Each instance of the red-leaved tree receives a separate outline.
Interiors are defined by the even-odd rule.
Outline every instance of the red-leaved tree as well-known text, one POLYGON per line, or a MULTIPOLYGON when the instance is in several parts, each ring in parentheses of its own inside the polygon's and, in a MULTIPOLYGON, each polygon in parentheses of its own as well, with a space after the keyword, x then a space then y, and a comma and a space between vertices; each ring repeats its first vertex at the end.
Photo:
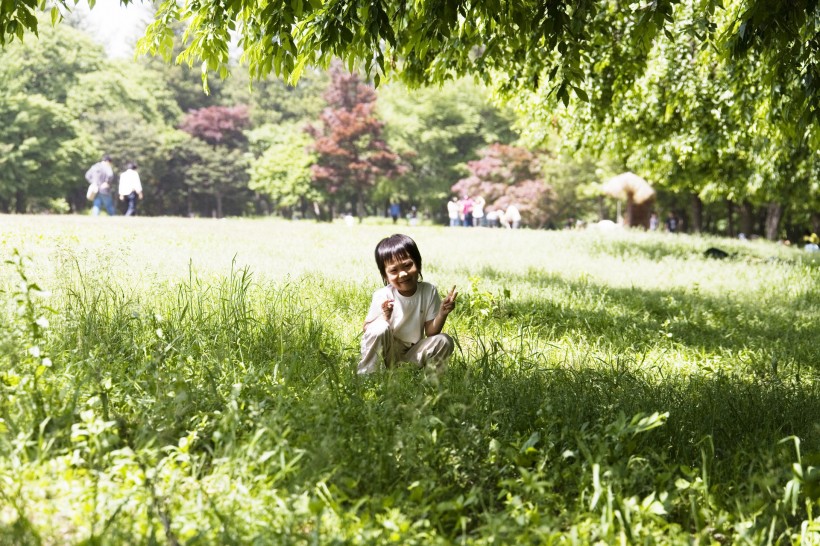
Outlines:
POLYGON ((192 165, 186 165, 186 174, 185 181, 190 214, 194 195, 210 195, 214 200, 213 214, 217 217, 223 217, 223 198, 231 196, 238 197, 245 193, 249 193, 248 186, 247 165, 243 153, 247 147, 247 140, 244 131, 250 124, 248 108, 243 105, 231 107, 213 106, 190 111, 183 119, 180 128, 199 141, 199 145, 191 146, 192 165))
POLYGON ((243 147, 248 143, 243 131, 250 125, 248 106, 242 105, 232 107, 214 106, 189 111, 184 118, 180 126, 182 130, 204 141, 213 146, 221 145, 231 148, 238 148, 243 147))
POLYGON ((338 63, 330 69, 331 82, 324 96, 328 105, 320 116, 321 125, 309 125, 306 130, 314 139, 313 150, 317 156, 317 161, 312 167, 313 184, 325 197, 330 208, 330 220, 333 215, 333 207, 347 203, 355 203, 359 218, 363 217, 365 200, 379 177, 394 177, 404 171, 398 155, 391 151, 382 137, 383 124, 374 113, 376 94, 372 87, 363 83, 357 75, 348 73, 338 63))
POLYGON ((524 148, 500 144, 492 144, 483 150, 481 159, 468 162, 467 166, 471 176, 461 179, 450 188, 455 195, 468 195, 474 198, 480 196, 484 198, 487 204, 486 211, 502 209, 514 204, 519 210, 524 224, 534 227, 542 227, 548 223, 554 212, 554 191, 542 178, 540 163, 536 155, 524 148))

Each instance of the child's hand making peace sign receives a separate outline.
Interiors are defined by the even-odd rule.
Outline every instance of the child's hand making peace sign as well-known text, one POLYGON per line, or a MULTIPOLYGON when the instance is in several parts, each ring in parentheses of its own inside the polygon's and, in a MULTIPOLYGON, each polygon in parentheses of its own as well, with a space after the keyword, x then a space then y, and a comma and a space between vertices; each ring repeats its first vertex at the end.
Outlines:
POLYGON ((454 310, 458 293, 456 290, 456 286, 454 285, 451 290, 441 304, 441 314, 446 317, 450 312, 454 310))

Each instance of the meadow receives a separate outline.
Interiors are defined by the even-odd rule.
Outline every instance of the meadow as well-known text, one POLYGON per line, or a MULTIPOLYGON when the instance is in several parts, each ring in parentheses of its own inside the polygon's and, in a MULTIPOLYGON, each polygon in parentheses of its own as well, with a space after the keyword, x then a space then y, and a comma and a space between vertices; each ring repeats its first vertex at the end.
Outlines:
POLYGON ((820 544, 820 320, 820 260, 798 249, 761 241, 637 232, 496 230, 414 226, 371 220, 355 225, 255 220, 0 215, 0 544, 820 544), (402 368, 364 377, 355 375, 361 326, 373 290, 382 284, 372 255, 377 240, 396 231, 412 235, 422 252, 424 278, 444 290, 458 286, 458 305, 445 327, 458 347, 445 374, 402 368), (702 256, 713 245, 733 254, 722 261, 702 256))

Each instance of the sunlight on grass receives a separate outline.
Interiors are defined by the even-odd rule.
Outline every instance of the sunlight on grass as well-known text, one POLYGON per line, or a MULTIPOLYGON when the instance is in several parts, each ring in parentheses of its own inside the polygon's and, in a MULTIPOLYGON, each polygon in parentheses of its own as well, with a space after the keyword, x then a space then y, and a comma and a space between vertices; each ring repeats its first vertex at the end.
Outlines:
POLYGON ((0 217, 2 316, 0 336, 0 534, 15 544, 66 543, 349 543, 353 544, 664 543, 818 543, 817 454, 820 450, 820 400, 817 353, 820 265, 799 251, 769 243, 643 233, 550 232, 397 226, 372 221, 354 226, 273 220, 190 220, 170 218, 0 217), (435 379, 408 368, 364 378, 355 375, 361 323, 373 290, 381 283, 372 253, 378 239, 397 231, 408 233, 420 244, 425 278, 443 289, 458 285, 460 302, 446 325, 458 344, 448 372, 435 379), (737 254, 728 260, 706 260, 701 251, 715 245, 737 254))

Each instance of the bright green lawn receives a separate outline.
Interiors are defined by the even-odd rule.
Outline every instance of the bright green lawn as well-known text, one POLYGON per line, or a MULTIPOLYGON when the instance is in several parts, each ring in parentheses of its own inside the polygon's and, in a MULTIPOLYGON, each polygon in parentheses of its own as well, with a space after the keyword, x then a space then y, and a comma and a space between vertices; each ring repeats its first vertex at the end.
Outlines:
POLYGON ((660 543, 820 543, 820 393, 815 380, 820 374, 820 262, 802 251, 769 243, 643 233, 558 232, 395 226, 375 220, 354 226, 261 220, 0 216, 0 252, 9 262, 0 271, 4 302, 0 345, 0 543, 467 544, 633 542, 660 543), (424 277, 443 290, 457 284, 460 303, 445 328, 459 343, 448 372, 440 377, 408 369, 362 378, 355 375, 360 326, 372 292, 380 283, 372 252, 379 239, 396 231, 410 234, 421 247, 424 277), (737 254, 729 260, 708 260, 701 255, 711 245, 737 254))

